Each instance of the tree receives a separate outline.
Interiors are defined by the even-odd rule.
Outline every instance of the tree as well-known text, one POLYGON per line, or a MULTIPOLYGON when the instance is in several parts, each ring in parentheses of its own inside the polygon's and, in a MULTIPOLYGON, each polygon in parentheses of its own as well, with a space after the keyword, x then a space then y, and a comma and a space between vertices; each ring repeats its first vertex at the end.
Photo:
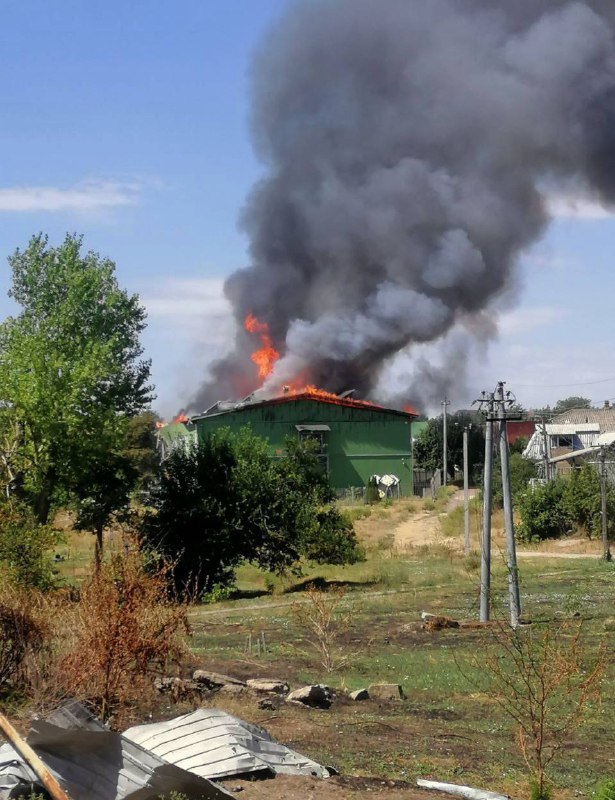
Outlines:
POLYGON ((270 571, 283 571, 296 564, 302 556, 319 562, 351 563, 362 558, 352 527, 331 503, 333 495, 310 447, 292 439, 287 440, 285 456, 272 459, 265 441, 246 428, 236 435, 223 428, 194 446, 175 449, 165 461, 159 486, 152 493, 153 512, 145 520, 143 535, 147 546, 175 563, 175 581, 178 591, 210 592, 216 586, 230 586, 233 582, 236 568, 242 560, 249 560, 270 571))
POLYGON ((580 396, 570 396, 568 397, 557 401, 553 409, 553 414, 558 414, 574 408, 591 408, 591 400, 580 396))
POLYGON ((0 324, 0 444, 7 442, 0 463, 4 465, 4 483, 33 508, 39 521, 45 524, 54 503, 73 501, 79 506, 102 502, 108 514, 131 488, 130 481, 110 486, 110 494, 104 497, 110 469, 115 469, 126 442, 127 421, 151 402, 150 361, 143 360, 139 336, 145 326, 145 314, 137 295, 130 295, 119 287, 113 262, 94 253, 82 253, 82 237, 68 234, 59 248, 49 247, 46 235, 33 236, 25 250, 18 250, 8 259, 12 270, 12 286, 8 294, 22 307, 20 313, 0 324))
MULTIPOLYGON (((580 469, 574 470, 566 484, 563 499, 563 503, 566 513, 574 525, 583 530, 588 537, 594 536, 599 537, 602 529, 601 508, 601 485, 599 473, 595 466, 587 463, 582 465, 580 469)), ((615 509, 615 492, 611 486, 607 488, 607 522, 610 534, 612 532, 615 509)))
MULTIPOLYGON (((516 508, 521 502, 522 495, 529 490, 529 481, 533 478, 537 478, 535 462, 528 459, 523 458, 521 454, 515 451, 510 453, 509 462, 509 471, 513 504, 516 508)), ((502 481, 499 453, 495 460, 494 470, 492 478, 493 498, 493 508, 503 508, 502 481)))
POLYGON ((561 477, 541 485, 535 486, 532 491, 528 491, 522 494, 519 499, 519 509, 521 517, 521 523, 516 530, 520 540, 531 541, 539 541, 544 539, 560 537, 570 529, 571 521, 564 500, 566 488, 566 483, 561 477))
MULTIPOLYGON (((458 412, 448 416, 447 439, 449 472, 455 467, 463 468, 463 428, 471 424, 468 440, 468 455, 470 471, 480 470, 484 462, 484 438, 482 421, 478 416, 464 412, 458 412)), ((427 427, 422 430, 414 443, 414 458, 417 466, 428 470, 435 471, 442 468, 443 456, 443 424, 442 415, 429 420, 427 427)))

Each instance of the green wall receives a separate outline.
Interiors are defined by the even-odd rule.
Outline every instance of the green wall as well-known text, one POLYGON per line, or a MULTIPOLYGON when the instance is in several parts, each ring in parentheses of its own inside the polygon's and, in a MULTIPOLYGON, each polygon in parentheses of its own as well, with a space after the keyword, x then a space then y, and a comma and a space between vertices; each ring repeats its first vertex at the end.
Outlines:
POLYGON ((283 452, 285 439, 288 435, 299 436, 296 425, 320 424, 329 426, 331 430, 325 433, 331 485, 337 489, 365 486, 372 474, 393 473, 400 478, 402 495, 412 495, 411 430, 411 418, 401 413, 386 409, 350 407, 310 399, 296 399, 255 405, 232 411, 209 415, 195 420, 199 438, 205 438, 211 431, 225 427, 235 431, 249 425, 255 434, 267 439, 273 454, 283 452))

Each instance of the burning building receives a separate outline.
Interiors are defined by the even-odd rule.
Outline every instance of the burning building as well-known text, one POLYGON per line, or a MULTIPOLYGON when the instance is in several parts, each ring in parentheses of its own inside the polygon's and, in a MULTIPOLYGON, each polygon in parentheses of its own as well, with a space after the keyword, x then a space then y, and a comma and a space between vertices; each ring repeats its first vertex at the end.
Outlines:
POLYGON ((291 435, 316 441, 318 456, 333 488, 337 490, 365 487, 373 475, 393 474, 400 479, 400 494, 409 495, 413 493, 411 433, 411 426, 417 415, 413 410, 399 411, 347 396, 339 396, 309 386, 295 391, 289 389, 279 396, 268 399, 251 398, 241 403, 217 403, 205 413, 192 418, 199 439, 204 439, 217 429, 228 428, 235 433, 247 425, 255 433, 268 441, 272 456, 283 453, 286 437, 291 435))

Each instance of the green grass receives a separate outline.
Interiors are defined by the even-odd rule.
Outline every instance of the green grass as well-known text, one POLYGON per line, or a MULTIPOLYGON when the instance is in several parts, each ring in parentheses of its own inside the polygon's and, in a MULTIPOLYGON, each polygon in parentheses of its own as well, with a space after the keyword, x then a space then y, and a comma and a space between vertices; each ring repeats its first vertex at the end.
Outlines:
MULTIPOLYGON (((478 575, 462 557, 433 545, 393 557, 375 547, 364 564, 308 570, 306 575, 349 584, 343 608, 353 616, 352 628, 341 640, 342 651, 350 658, 348 665, 331 674, 325 674, 293 612, 293 604, 307 601, 303 593, 293 592, 194 609, 191 616, 196 628, 192 644, 197 657, 229 672, 245 669, 247 636, 265 632, 269 651, 259 657, 259 674, 278 674, 295 684, 324 681, 335 687, 360 688, 376 682, 401 683, 407 700, 380 708, 358 706, 347 714, 341 711, 317 717, 319 726, 330 726, 337 742, 334 752, 316 736, 305 743, 311 756, 336 765, 344 772, 407 780, 428 775, 510 793, 526 792, 526 771, 514 742, 514 729, 488 695, 469 684, 457 665, 479 685, 482 678, 476 658, 485 642, 486 632, 470 628, 428 633, 417 628, 422 609, 460 619, 477 619, 478 575)), ((597 777, 604 774, 605 753, 613 748, 612 718, 615 707, 615 666, 612 654, 615 634, 605 630, 605 621, 613 618, 615 567, 593 558, 571 560, 543 559, 521 562, 522 612, 537 625, 581 613, 588 651, 594 653, 602 637, 606 636, 610 659, 600 707, 590 709, 586 727, 574 735, 563 759, 554 765, 552 775, 557 785, 589 795, 597 777)), ((494 605, 503 618, 506 614, 507 584, 505 565, 496 557, 493 578, 494 605)), ((242 567, 240 579, 255 585, 257 575, 242 567)))

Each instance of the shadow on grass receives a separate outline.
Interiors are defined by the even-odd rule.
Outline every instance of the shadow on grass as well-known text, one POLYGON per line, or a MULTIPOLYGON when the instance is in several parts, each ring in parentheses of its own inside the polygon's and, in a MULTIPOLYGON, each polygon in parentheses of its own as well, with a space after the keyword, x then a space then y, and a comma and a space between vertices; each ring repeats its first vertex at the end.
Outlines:
POLYGON ((307 578, 284 589, 282 593, 286 594, 302 592, 313 586, 317 590, 323 591, 332 588, 345 588, 350 589, 376 585, 380 582, 375 579, 367 579, 363 581, 343 580, 328 580, 321 576, 307 578))
POLYGON ((238 600, 255 599, 270 595, 270 592, 265 589, 244 589, 234 588, 230 594, 228 599, 233 600, 238 600))

